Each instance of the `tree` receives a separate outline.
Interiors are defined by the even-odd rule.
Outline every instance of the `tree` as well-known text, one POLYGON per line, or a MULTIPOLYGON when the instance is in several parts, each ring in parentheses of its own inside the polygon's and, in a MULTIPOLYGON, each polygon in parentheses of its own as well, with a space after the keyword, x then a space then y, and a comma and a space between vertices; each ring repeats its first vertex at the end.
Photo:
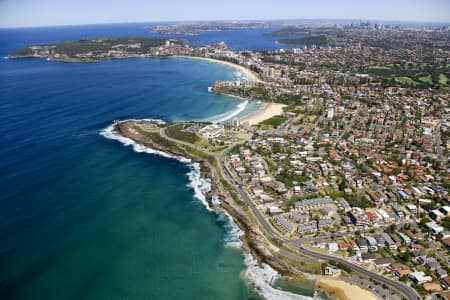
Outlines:
POLYGON ((423 226, 427 223, 432 221, 431 220, 429 217, 425 217, 421 219, 420 224, 422 226, 423 226))
POLYGON ((393 233, 397 230, 397 226, 394 224, 392 224, 385 230, 389 233, 393 233))
POLYGON ((447 217, 443 219, 441 224, 445 229, 450 230, 450 217, 447 217))
POLYGON ((410 251, 406 251, 405 253, 399 255, 399 257, 402 261, 406 263, 410 262, 410 261, 412 257, 412 255, 410 251))
POLYGON ((392 170, 391 174, 395 176, 400 174, 401 172, 400 168, 396 168, 392 170))
POLYGON ((348 251, 350 256, 354 256, 355 254, 355 250, 351 247, 350 247, 346 250, 348 251))

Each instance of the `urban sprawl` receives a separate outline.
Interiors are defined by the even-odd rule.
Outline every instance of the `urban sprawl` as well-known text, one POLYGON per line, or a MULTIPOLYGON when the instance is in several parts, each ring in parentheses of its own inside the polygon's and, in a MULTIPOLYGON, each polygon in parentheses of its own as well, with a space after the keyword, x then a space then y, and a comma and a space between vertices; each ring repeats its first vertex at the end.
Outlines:
MULTIPOLYGON (((289 249, 299 249, 341 259, 364 268, 371 274, 377 274, 403 283, 411 287, 421 296, 439 299, 450 299, 450 198, 450 174, 449 170, 450 132, 449 78, 450 70, 450 27, 428 28, 412 28, 361 23, 343 25, 323 25, 288 27, 272 34, 306 32, 317 40, 317 44, 302 45, 302 38, 279 41, 299 47, 269 51, 232 51, 224 43, 195 47, 170 39, 145 49, 139 41, 115 45, 102 52, 90 51, 69 55, 52 51, 56 46, 30 46, 25 54, 63 60, 95 60, 136 56, 188 56, 208 58, 234 63, 252 70, 261 80, 217 81, 211 91, 259 101, 285 103, 284 113, 266 120, 254 126, 236 118, 221 124, 192 124, 182 128, 188 134, 195 134, 216 148, 232 146, 225 154, 225 165, 235 185, 240 187, 276 234, 279 243, 289 245, 289 249), (234 138, 239 135, 245 137, 237 144, 234 138)), ((332 263, 323 265, 319 272, 331 276, 347 276, 385 299, 405 297, 402 293, 362 279, 348 267, 332 263)))

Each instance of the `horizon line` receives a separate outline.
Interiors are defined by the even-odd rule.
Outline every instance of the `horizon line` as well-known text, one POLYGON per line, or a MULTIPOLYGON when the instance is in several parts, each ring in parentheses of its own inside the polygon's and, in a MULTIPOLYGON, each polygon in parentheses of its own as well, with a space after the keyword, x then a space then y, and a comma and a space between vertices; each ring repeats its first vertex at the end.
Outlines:
POLYGON ((211 22, 255 22, 259 21, 266 22, 298 21, 370 21, 385 22, 396 23, 394 22, 403 23, 432 24, 450 25, 450 20, 444 21, 441 20, 437 21, 432 21, 428 20, 424 21, 412 20, 393 20, 370 18, 297 18, 275 19, 271 19, 205 19, 167 20, 145 21, 128 21, 110 22, 88 23, 64 24, 35 25, 23 26, 8 26, 4 27, 0 26, 0 29, 17 29, 38 28, 61 27, 86 26, 105 25, 137 24, 142 24, 146 23, 150 24, 159 23, 188 23, 211 22))

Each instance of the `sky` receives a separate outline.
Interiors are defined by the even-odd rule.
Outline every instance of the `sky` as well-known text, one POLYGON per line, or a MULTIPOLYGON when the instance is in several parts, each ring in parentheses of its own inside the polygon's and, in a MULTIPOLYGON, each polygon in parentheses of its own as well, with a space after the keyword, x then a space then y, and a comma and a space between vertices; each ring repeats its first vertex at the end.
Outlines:
POLYGON ((93 24, 136 22, 180 21, 201 20, 259 20, 282 19, 347 19, 440 22, 450 22, 450 0, 300 0, 0 0, 0 27, 26 27, 60 25, 93 24))

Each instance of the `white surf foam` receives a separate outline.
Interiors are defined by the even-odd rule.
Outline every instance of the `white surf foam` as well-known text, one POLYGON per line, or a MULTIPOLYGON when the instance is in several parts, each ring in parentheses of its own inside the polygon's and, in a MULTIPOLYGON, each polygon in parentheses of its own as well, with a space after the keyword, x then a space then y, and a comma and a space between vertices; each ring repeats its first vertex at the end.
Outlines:
POLYGON ((217 217, 219 221, 221 221, 226 232, 226 234, 224 238, 224 240, 226 247, 235 248, 241 248, 242 246, 242 242, 241 237, 242 237, 244 233, 234 221, 232 218, 226 211, 223 210, 219 212, 217 217))
MULTIPOLYGON (((217 214, 217 219, 222 222, 226 233, 224 240, 226 247, 240 248, 242 245, 241 237, 243 234, 243 232, 228 213, 224 210, 220 210, 218 211, 213 209, 206 200, 205 194, 211 190, 211 184, 210 180, 201 177, 200 167, 200 163, 190 163, 191 171, 187 173, 190 182, 188 186, 194 188, 194 197, 200 201, 209 211, 215 211, 217 214)), ((218 196, 213 196, 211 202, 214 207, 219 207, 221 202, 218 196)))
POLYGON ((238 80, 247 80, 245 81, 249 80, 249 78, 238 70, 236 70, 234 74, 234 75, 237 79, 238 80))
POLYGON ((218 206, 221 204, 221 201, 219 197, 217 196, 213 196, 212 199, 212 201, 211 201, 213 205, 218 206))
MULTIPOLYGON (((198 199, 209 211, 213 211, 206 200, 205 193, 211 189, 211 184, 208 180, 201 178, 200 165, 185 157, 171 155, 167 153, 140 145, 128 138, 122 136, 114 132, 114 126, 120 121, 115 121, 114 123, 101 131, 100 134, 106 138, 118 141, 127 146, 131 146, 135 152, 142 153, 147 153, 177 160, 190 166, 191 170, 187 173, 190 183, 188 185, 194 189, 194 197, 198 199)), ((258 293, 268 300, 311 300, 313 298, 275 289, 271 286, 280 275, 267 264, 258 265, 256 260, 250 253, 245 253, 245 257, 244 262, 247 267, 243 275, 255 288, 258 293)), ((244 233, 238 226, 227 212, 222 210, 217 215, 218 218, 226 218, 225 227, 227 234, 224 240, 227 247, 241 248, 242 244, 241 237, 244 233)), ((216 205, 220 204, 220 199, 217 197, 213 197, 212 202, 216 205)), ((160 120, 147 119, 153 121, 164 122, 160 120)))
POLYGON ((217 115, 207 119, 207 121, 218 123, 226 121, 238 115, 245 110, 249 102, 250 101, 246 100, 243 102, 239 103, 237 107, 233 110, 222 114, 217 115))
POLYGON ((244 263, 247 267, 244 273, 244 277, 254 286, 256 291, 262 295, 265 299, 270 300, 310 300, 314 298, 306 296, 296 294, 289 292, 276 289, 272 286, 275 282, 280 276, 277 272, 268 265, 263 263, 264 264, 259 265, 254 257, 247 253, 245 253, 244 263))
MULTIPOLYGON (((115 121, 113 124, 102 130, 101 130, 100 134, 106 138, 113 140, 119 141, 126 146, 131 146, 135 152, 141 153, 145 153, 159 155, 168 158, 172 158, 184 163, 190 163, 193 161, 184 157, 172 155, 165 152, 146 147, 142 145, 136 143, 132 140, 128 138, 122 136, 114 132, 114 126, 120 121, 115 121)), ((159 122, 162 124, 165 122, 161 120, 146 119, 146 120, 159 122)), ((127 120, 130 121, 136 121, 134 120, 127 120)))
POLYGON ((194 197, 200 201, 209 211, 213 211, 206 199, 205 194, 211 190, 211 184, 210 180, 201 177, 200 167, 200 163, 190 163, 191 171, 187 173, 190 182, 189 182, 188 186, 193 188, 194 192, 194 197))
MULTIPOLYGON (((100 134, 105 137, 109 139, 115 140, 120 142, 126 146, 131 146, 135 152, 142 153, 157 155, 167 158, 175 159, 179 161, 188 165, 191 169, 187 174, 189 181, 188 186, 194 190, 194 197, 199 200, 208 210, 213 211, 206 200, 205 194, 211 190, 211 184, 209 180, 201 177, 200 167, 200 163, 193 163, 192 160, 181 156, 177 156, 161 151, 157 150, 138 144, 132 140, 128 138, 122 136, 114 132, 114 127, 119 121, 115 121, 114 123, 101 131, 100 134)), ((145 119, 145 120, 159 123, 164 124, 165 122, 161 120, 149 119, 145 119)), ((135 121, 133 120, 127 120, 130 121, 135 121)))

